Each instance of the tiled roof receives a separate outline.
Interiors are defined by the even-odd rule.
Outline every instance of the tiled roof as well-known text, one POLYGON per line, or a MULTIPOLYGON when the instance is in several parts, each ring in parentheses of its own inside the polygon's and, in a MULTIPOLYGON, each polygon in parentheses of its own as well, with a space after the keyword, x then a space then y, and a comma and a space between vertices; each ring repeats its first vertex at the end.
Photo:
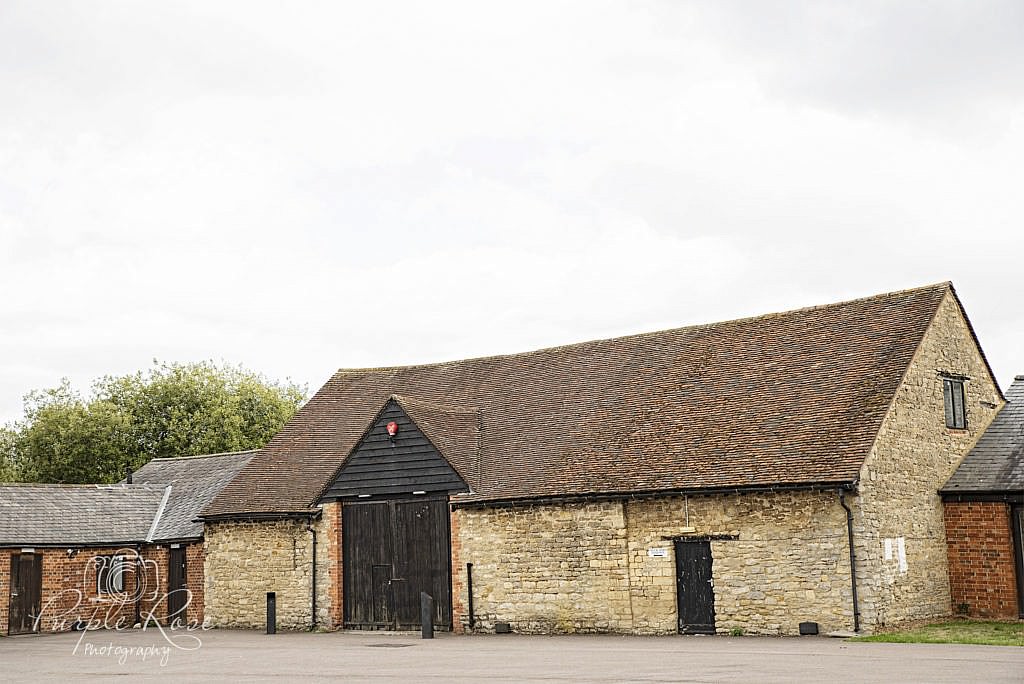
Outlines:
POLYGON ((1024 376, 1018 376, 1005 395, 1008 402, 1000 410, 992 422, 943 488, 942 492, 948 494, 980 492, 988 493, 1003 492, 1021 494, 1024 490, 1024 376))
POLYGON ((0 546, 18 545, 23 546, 58 544, 115 544, 146 541, 164 497, 166 487, 143 485, 78 485, 0 484, 0 546))
POLYGON ((480 421, 479 411, 474 408, 439 405, 394 394, 394 398, 466 483, 473 482, 479 479, 480 457, 479 459, 480 421))
POLYGON ((456 499, 488 501, 581 495, 853 483, 910 360, 944 296, 953 292, 949 282, 937 285, 778 314, 570 345, 526 353, 416 366, 338 371, 203 512, 210 517, 309 511, 388 398, 398 394, 413 419, 468 481, 474 492, 456 499))
POLYGON ((200 538, 203 534, 202 522, 195 522, 195 518, 226 484, 233 479, 251 458, 254 451, 239 452, 187 457, 153 459, 132 475, 134 484, 172 485, 170 495, 153 537, 156 541, 200 538))

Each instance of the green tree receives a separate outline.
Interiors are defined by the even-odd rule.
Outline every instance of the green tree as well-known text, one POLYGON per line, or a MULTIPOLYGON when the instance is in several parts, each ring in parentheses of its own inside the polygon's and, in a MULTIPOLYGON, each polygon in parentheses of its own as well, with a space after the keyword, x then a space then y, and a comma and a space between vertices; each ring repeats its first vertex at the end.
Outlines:
POLYGON ((7 482, 18 481, 20 477, 16 463, 16 457, 15 442, 17 435, 16 431, 7 427, 0 427, 0 482, 7 482))
POLYGON ((25 420, 7 429, 12 436, 9 474, 26 481, 78 483, 85 482, 114 482, 122 478, 127 467, 137 468, 154 457, 174 457, 263 447, 305 400, 305 389, 294 384, 273 382, 241 367, 204 362, 187 364, 155 364, 149 371, 122 376, 107 376, 95 382, 90 396, 84 399, 65 381, 56 388, 30 393, 25 400, 25 420))

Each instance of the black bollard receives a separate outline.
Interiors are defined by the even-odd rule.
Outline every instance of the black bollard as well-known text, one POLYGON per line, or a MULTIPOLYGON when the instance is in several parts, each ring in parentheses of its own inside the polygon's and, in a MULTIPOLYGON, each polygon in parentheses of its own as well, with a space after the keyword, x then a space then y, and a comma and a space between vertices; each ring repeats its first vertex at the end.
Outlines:
POLYGON ((434 599, 425 592, 421 592, 421 617, 422 639, 430 639, 434 638, 433 622, 434 612, 434 599))
POLYGON ((276 634, 276 592, 267 592, 266 597, 266 634, 276 634))

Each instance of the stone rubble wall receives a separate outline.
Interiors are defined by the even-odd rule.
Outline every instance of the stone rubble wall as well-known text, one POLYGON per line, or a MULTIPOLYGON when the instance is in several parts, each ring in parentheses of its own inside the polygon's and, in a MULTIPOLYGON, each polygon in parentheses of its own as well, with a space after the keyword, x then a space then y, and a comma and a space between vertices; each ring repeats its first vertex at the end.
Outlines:
MULTIPOLYGON (((492 631, 496 622, 510 622, 515 631, 530 633, 601 632, 669 634, 677 632, 676 584, 673 536, 730 536, 736 539, 711 541, 717 631, 727 634, 737 629, 749 634, 797 634, 800 621, 817 621, 823 631, 851 628, 852 610, 845 518, 835 491, 752 494, 544 505, 509 508, 467 508, 454 510, 462 563, 455 566, 456 606, 466 606, 465 562, 473 563, 474 610, 477 630, 492 631)), ((468 614, 456 612, 463 629, 468 626, 468 614)))
POLYGON ((596 632, 628 632, 630 624, 627 539, 621 505, 615 502, 598 503, 479 509, 460 509, 453 511, 460 540, 460 563, 453 566, 459 593, 454 602, 459 607, 467 605, 465 574, 465 563, 473 563, 474 611, 478 628, 491 632, 496 621, 512 622, 514 631, 533 633, 596 632))
POLYGON ((909 621, 947 615, 951 613, 946 537, 939 491, 991 421, 1003 402, 955 300, 947 293, 921 343, 880 429, 876 442, 860 473, 859 497, 854 499, 857 569, 863 627, 868 630, 909 621), (968 376, 965 386, 967 430, 945 428, 942 372, 968 376), (901 562, 900 545, 905 559, 901 562))
MULTIPOLYGON (((312 535, 307 529, 308 519, 289 519, 276 521, 238 521, 206 523, 205 531, 205 612, 208 625, 218 627, 263 629, 266 625, 266 593, 275 591, 278 630, 305 630, 311 627, 312 535)), ((329 518, 315 521, 318 537, 317 560, 317 627, 331 628, 332 624, 332 583, 329 518)))

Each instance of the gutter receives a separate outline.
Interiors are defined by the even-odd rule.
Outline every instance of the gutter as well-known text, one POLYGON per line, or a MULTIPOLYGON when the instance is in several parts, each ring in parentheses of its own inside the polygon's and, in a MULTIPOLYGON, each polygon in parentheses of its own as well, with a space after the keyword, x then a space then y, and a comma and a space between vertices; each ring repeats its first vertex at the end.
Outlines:
POLYGON ((50 549, 75 547, 84 548, 95 548, 126 547, 138 545, 141 541, 137 539, 106 541, 102 541, 80 542, 72 540, 57 542, 29 542, 21 541, 17 542, 7 541, 0 541, 0 549, 29 547, 50 549))
POLYGON ((252 521, 298 519, 307 519, 319 512, 315 510, 305 509, 307 510, 280 512, 243 512, 208 515, 199 515, 194 520, 206 523, 211 523, 235 521, 252 521))
POLYGON ((830 491, 838 488, 849 490, 855 485, 855 481, 824 481, 800 483, 786 483, 763 485, 687 488, 663 489, 585 494, 553 495, 497 499, 480 499, 464 501, 450 501, 451 508, 479 508, 502 507, 617 500, 637 500, 670 496, 689 496, 740 494, 792 491, 830 491))
POLYGON ((982 490, 970 491, 966 490, 960 491, 940 490, 939 494, 943 502, 990 502, 1019 503, 1024 502, 1024 492, 1018 491, 1016 492, 1004 490, 982 490))
POLYGON ((854 632, 860 632, 860 614, 857 587, 857 581, 854 542, 853 521, 853 517, 852 510, 845 501, 846 489, 839 489, 839 503, 846 512, 851 578, 851 585, 853 606, 854 628, 854 632))

